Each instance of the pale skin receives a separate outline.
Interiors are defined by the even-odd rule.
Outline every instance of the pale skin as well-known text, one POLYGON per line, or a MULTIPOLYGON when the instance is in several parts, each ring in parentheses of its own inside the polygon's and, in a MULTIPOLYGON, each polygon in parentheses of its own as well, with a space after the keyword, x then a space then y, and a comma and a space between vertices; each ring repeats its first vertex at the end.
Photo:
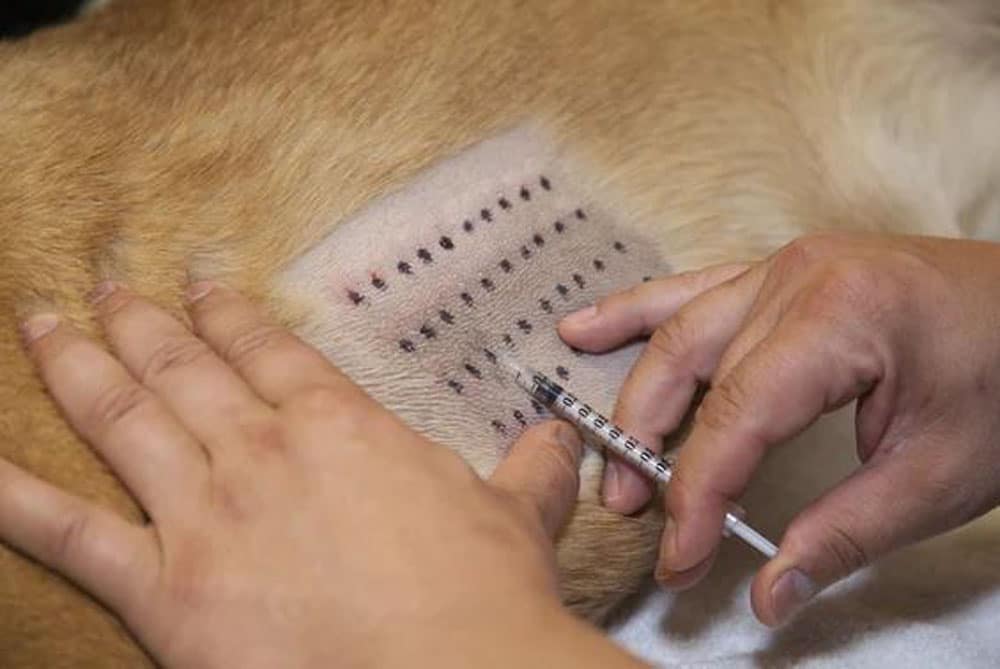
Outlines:
POLYGON ((223 286, 200 282, 189 289, 189 309, 195 332, 125 287, 105 283, 95 291, 95 307, 111 345, 113 355, 50 312, 33 316, 23 326, 29 352, 63 416, 114 470, 151 518, 147 526, 136 525, 61 491, 0 460, 0 538, 71 579, 110 608, 163 666, 188 668, 248 667, 577 666, 642 667, 591 627, 575 619, 559 604, 552 538, 568 516, 577 495, 582 442, 570 426, 552 421, 530 429, 488 481, 482 481, 456 454, 417 435, 362 392, 312 348, 264 318, 249 301, 223 286))
MULTIPOLYGON (((965 523, 1000 504, 1000 244, 915 237, 825 235, 799 239, 759 263, 713 267, 643 284, 565 319, 559 329, 564 339, 583 350, 603 351, 640 336, 651 338, 621 389, 615 419, 646 442, 660 447, 662 438, 678 427, 698 385, 708 385, 665 498, 670 519, 663 534, 657 577, 666 585, 686 588, 706 575, 718 547, 726 505, 740 496, 769 449, 803 431, 822 414, 856 401, 857 452, 863 466, 797 515, 782 538, 779 554, 756 574, 751 593, 755 613, 766 625, 780 624, 820 590, 892 550, 965 523)), ((605 472, 605 504, 628 514, 646 503, 651 491, 647 483, 621 463, 605 472)))
MULTIPOLYGON (((188 292, 193 331, 125 287, 105 283, 95 292, 95 306, 113 352, 87 339, 53 313, 36 314, 23 325, 27 349, 64 417, 120 477, 150 517, 149 525, 137 526, 57 489, 0 460, 0 539, 70 578, 113 610, 161 664, 186 667, 441 666, 643 667, 559 606, 552 541, 576 499, 581 442, 567 425, 553 421, 527 431, 489 481, 481 481, 457 456, 411 431, 342 376, 319 353, 267 319, 248 300, 222 285, 197 283, 188 292)), ((710 383, 666 498, 673 519, 664 533, 658 577, 668 585, 687 586, 707 573, 719 541, 724 510, 742 491, 769 447, 798 433, 824 412, 858 399, 858 451, 865 465, 797 517, 782 539, 780 553, 757 573, 752 590, 754 609, 763 622, 777 625, 819 589, 896 547, 961 524, 996 505, 1000 496, 1000 299, 1000 246, 985 243, 875 236, 808 238, 750 265, 717 267, 643 284, 562 322, 559 333, 574 345, 598 352, 643 335, 652 337, 622 388, 616 418, 652 445, 676 427, 699 383, 710 383)), ((650 489, 625 469, 605 479, 606 503, 626 513, 648 502, 650 489)))

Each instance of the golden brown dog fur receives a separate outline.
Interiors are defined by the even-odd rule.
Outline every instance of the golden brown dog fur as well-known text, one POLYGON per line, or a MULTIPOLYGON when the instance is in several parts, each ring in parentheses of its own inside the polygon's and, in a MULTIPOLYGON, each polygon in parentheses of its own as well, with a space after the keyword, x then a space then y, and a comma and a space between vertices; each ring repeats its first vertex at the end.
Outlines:
MULTIPOLYGON (((447 153, 522 122, 539 123, 598 166, 620 209, 670 243, 672 264, 681 268, 764 253, 797 234, 827 227, 991 236, 1000 220, 998 162, 1000 158, 1000 12, 990 0, 886 0, 882 2, 763 0, 410 2, 215 0, 121 0, 76 23, 0 47, 0 319, 0 455, 57 484, 138 520, 139 512, 113 478, 61 422, 18 347, 16 318, 39 303, 56 304, 80 325, 94 331, 85 295, 100 278, 113 275, 175 310, 188 269, 213 274, 267 300, 271 276, 329 226, 447 153)), ((60 580, 0 546, 0 665, 15 667, 136 666, 146 661, 108 614, 60 580)), ((655 549, 656 519, 620 519, 589 503, 580 507, 559 548, 567 599, 586 615, 599 618, 649 570, 655 549)))

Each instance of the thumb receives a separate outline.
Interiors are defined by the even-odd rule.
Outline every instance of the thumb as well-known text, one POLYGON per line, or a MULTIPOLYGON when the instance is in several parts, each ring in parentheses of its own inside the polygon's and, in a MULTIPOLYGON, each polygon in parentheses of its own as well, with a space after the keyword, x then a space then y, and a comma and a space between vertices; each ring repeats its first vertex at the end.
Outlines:
POLYGON ((550 538, 554 539, 568 519, 578 497, 579 485, 579 467, 583 453, 583 443, 577 431, 567 423, 560 421, 549 421, 534 426, 525 432, 513 446, 507 457, 499 464, 490 480, 492 485, 511 494, 537 515, 550 538))
POLYGON ((953 527, 969 519, 958 472, 952 471, 927 447, 911 443, 904 454, 876 457, 826 493, 797 515, 785 533, 777 556, 765 565, 755 577, 751 590, 753 608, 760 621, 771 626, 782 624, 821 590, 893 550, 953 527))

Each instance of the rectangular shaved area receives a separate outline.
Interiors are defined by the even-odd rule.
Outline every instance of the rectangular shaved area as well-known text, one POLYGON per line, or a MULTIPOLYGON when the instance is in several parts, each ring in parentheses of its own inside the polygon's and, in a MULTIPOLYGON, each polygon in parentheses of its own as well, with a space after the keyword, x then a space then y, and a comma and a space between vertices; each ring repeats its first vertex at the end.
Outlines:
POLYGON ((559 339, 555 326, 560 318, 611 293, 669 271, 653 244, 616 219, 578 165, 559 156, 552 143, 535 132, 518 130, 472 147, 429 168, 398 191, 380 199, 341 224, 287 268, 279 283, 287 298, 307 308, 306 324, 300 332, 373 396, 423 434, 458 451, 482 473, 488 473, 523 428, 550 415, 508 380, 497 363, 498 356, 510 356, 559 380, 603 411, 608 411, 637 352, 635 344, 601 356, 574 351, 559 339))

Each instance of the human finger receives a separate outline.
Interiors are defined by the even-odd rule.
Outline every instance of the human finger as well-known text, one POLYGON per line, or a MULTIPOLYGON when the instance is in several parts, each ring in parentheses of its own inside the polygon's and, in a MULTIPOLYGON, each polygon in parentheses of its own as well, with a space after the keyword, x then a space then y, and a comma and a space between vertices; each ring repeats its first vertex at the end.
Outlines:
POLYGON ((881 365, 870 351, 855 350, 835 332, 808 321, 778 326, 773 335, 762 342, 727 376, 709 391, 695 417, 692 432, 680 451, 674 476, 666 494, 667 505, 676 522, 672 532, 664 532, 660 560, 671 571, 685 571, 705 559, 720 541, 724 515, 730 502, 741 494, 768 448, 795 436, 823 413, 836 408, 866 392, 879 378, 881 365))
POLYGON ((611 295, 593 305, 569 315, 560 321, 558 328, 560 336, 570 345, 586 351, 602 352, 641 336, 648 336, 664 321, 697 296, 743 273, 750 267, 746 264, 724 264, 652 280, 611 295))
POLYGON ((560 421, 548 421, 528 429, 513 446, 506 458, 499 464, 490 480, 492 484, 512 494, 535 512, 550 537, 554 539, 568 519, 578 497, 579 483, 579 467, 583 453, 583 442, 576 430, 568 424, 560 421))
POLYGON ((221 452, 237 443, 243 443, 249 434, 265 425, 272 414, 271 408, 253 392, 244 380, 203 342, 176 319, 142 297, 121 286, 106 282, 99 288, 96 300, 99 316, 114 350, 127 368, 143 385, 154 391, 188 430, 212 453, 221 452))
MULTIPOLYGON (((905 444, 905 457, 899 449, 892 456, 873 459, 799 513, 789 526, 782 540, 779 554, 757 573, 751 591, 753 607, 758 618, 772 627, 787 620, 821 590, 896 549, 952 528, 993 507, 995 499, 980 501, 974 493, 976 476, 968 476, 970 463, 954 456, 954 449, 940 442, 951 440, 941 435, 925 433, 905 444)), ((990 469, 974 464, 980 470, 990 469)))
MULTIPOLYGON (((739 330, 756 296, 762 272, 752 270, 713 288, 684 306, 672 317, 658 327, 630 371, 620 391, 615 410, 615 421, 654 451, 662 450, 662 438, 679 427, 701 382, 711 378, 723 350, 739 330)), ((630 514, 647 502, 652 493, 652 485, 636 471, 624 463, 614 460, 609 462, 604 481, 604 499, 608 507, 630 514)))
POLYGON ((0 539, 65 576, 116 610, 129 610, 140 598, 157 565, 156 543, 150 533, 94 505, 68 494, 0 458, 0 539))
POLYGON ((27 350, 49 392, 74 429, 83 436, 135 496, 146 511, 156 519, 178 503, 195 499, 195 492, 207 473, 205 458, 200 446, 156 396, 136 381, 121 364, 104 349, 53 314, 39 314, 28 320, 24 327, 27 350))
POLYGON ((334 387, 350 392, 362 392, 318 351, 285 328, 271 321, 247 298, 228 287, 210 282, 199 282, 189 287, 189 308, 195 330, 225 361, 232 365, 257 393, 270 403, 279 404, 298 392, 319 386, 334 387))

